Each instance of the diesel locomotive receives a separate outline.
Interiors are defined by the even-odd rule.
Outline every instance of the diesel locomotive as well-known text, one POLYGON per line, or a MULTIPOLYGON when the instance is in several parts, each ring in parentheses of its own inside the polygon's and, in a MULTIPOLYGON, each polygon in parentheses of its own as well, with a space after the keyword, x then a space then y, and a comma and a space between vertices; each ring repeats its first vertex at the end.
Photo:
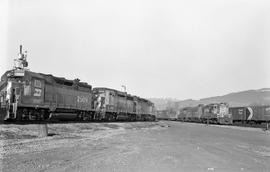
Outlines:
POLYGON ((199 122, 205 123, 207 122, 211 123, 224 124, 232 124, 233 122, 232 116, 229 112, 229 105, 226 103, 211 103, 213 104, 203 105, 201 104, 195 107, 186 107, 181 109, 179 114, 178 116, 178 120, 182 121, 199 122))
POLYGON ((98 87, 100 88, 94 88, 93 91, 94 99, 95 119, 99 119, 100 120, 104 119, 113 120, 122 120, 127 121, 125 120, 138 121, 151 121, 155 120, 155 115, 153 114, 155 111, 154 104, 148 100, 135 96, 133 96, 124 92, 108 88, 98 87))
POLYGON ((6 72, 2 75, 0 83, 0 119, 5 121, 9 120, 22 121, 30 121, 65 120, 76 121, 80 120, 85 121, 114 121, 118 120, 125 121, 151 121, 155 120, 155 108, 153 103, 145 99, 119 91, 107 88, 94 88, 90 85, 77 79, 72 80, 47 74, 33 72, 27 69, 28 64, 26 52, 22 53, 22 46, 20 46, 20 51, 16 60, 15 58, 15 65, 13 69, 6 72))

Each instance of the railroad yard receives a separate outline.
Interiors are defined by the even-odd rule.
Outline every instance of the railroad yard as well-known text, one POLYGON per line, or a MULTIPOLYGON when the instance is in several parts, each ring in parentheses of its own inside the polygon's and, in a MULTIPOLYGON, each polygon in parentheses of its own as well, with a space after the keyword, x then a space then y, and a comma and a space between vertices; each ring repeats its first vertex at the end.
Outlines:
POLYGON ((80 123, 58 124, 48 124, 49 132, 49 137, 38 138, 37 124, 26 125, 6 124, 1 126, 0 138, 1 140, 1 166, 3 172, 22 171, 270 171, 270 132, 257 128, 253 128, 218 125, 210 125, 169 121, 161 121, 157 122, 106 123, 80 123))

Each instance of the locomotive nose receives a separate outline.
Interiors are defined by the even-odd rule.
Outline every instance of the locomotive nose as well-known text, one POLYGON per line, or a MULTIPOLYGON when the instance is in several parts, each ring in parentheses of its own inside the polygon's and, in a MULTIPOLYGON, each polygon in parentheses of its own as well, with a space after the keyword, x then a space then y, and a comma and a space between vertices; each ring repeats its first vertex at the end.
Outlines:
POLYGON ((10 81, 8 81, 6 89, 6 96, 7 97, 3 98, 6 104, 5 110, 6 108, 6 114, 4 118, 4 120, 12 119, 16 119, 17 111, 17 106, 20 96, 20 89, 18 83, 10 81))

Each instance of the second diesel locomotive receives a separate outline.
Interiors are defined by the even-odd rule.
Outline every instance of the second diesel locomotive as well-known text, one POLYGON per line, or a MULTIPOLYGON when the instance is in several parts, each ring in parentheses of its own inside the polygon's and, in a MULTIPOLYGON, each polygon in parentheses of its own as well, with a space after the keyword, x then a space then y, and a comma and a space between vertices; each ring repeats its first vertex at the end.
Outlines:
POLYGON ((92 89, 92 86, 86 83, 82 82, 78 79, 72 80, 45 74, 33 72, 27 69, 28 64, 26 58, 26 54, 22 52, 22 46, 20 46, 20 51, 14 69, 8 71, 1 77, 0 86, 0 120, 33 121, 38 120, 38 121, 54 119, 63 120, 80 120, 87 121, 102 120, 106 121, 123 120, 127 121, 142 120, 155 120, 154 109, 154 104, 148 100, 122 92, 116 90, 104 88, 96 88, 92 89))
POLYGON ((130 95, 125 92, 118 91, 113 89, 100 87, 101 88, 94 88, 93 91, 93 95, 95 96, 94 105, 95 113, 95 117, 96 119, 119 120, 126 120, 137 121, 135 120, 144 121, 151 121, 155 120, 155 116, 153 114, 155 110, 154 108, 154 104, 148 100, 135 96, 130 95))
POLYGON ((226 124, 231 124, 233 123, 232 119, 232 115, 229 112, 229 107, 227 103, 211 103, 213 104, 203 105, 199 105, 195 107, 187 107, 180 110, 180 114, 178 116, 178 120, 182 121, 201 122, 206 123, 207 121, 211 123, 226 124))

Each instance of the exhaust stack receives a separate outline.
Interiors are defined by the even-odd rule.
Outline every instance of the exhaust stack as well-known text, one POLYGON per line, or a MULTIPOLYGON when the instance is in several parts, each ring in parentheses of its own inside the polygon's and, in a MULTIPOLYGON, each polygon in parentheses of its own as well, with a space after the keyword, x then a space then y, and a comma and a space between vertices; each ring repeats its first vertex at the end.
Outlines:
POLYGON ((28 67, 28 63, 26 58, 27 56, 27 52, 26 50, 24 54, 22 51, 22 45, 20 45, 19 52, 17 59, 14 59, 14 68, 17 69, 23 69, 27 67, 28 67))
POLYGON ((22 45, 20 45, 20 54, 22 54, 22 45))

